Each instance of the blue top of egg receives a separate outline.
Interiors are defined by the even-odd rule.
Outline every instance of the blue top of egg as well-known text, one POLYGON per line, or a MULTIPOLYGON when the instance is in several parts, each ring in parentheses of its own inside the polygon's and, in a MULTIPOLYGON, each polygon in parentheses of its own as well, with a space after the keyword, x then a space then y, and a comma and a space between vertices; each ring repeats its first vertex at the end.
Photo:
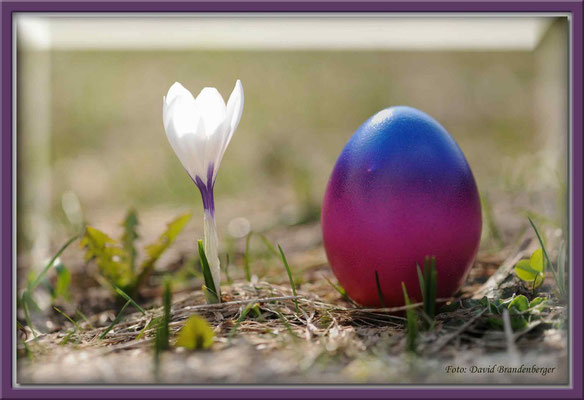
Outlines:
POLYGON ((450 189, 459 190, 467 188, 476 190, 472 173, 462 152, 453 138, 437 121, 423 112, 409 106, 395 106, 380 111, 364 123, 349 140, 338 160, 333 178, 342 188, 344 179, 348 182, 362 182, 363 190, 379 185, 384 186, 388 185, 400 187, 414 185, 420 190, 424 187, 438 195, 441 190, 450 189))

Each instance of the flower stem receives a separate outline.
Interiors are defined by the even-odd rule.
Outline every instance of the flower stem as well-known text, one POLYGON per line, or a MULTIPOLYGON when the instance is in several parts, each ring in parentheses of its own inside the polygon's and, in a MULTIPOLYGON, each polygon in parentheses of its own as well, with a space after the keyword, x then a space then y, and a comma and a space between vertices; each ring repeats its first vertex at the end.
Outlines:
POLYGON ((205 209, 204 214, 204 249, 207 258, 217 293, 220 300, 220 261, 218 255, 218 238, 214 214, 211 210, 205 209))

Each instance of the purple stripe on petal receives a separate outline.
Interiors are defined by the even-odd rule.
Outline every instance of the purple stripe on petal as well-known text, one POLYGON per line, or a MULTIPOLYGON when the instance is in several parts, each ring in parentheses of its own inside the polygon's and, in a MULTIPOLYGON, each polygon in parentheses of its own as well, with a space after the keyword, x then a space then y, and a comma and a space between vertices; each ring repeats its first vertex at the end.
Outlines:
POLYGON ((211 190, 213 189, 214 185, 213 177, 214 169, 214 165, 215 164, 211 163, 208 168, 207 175, 207 186, 211 188, 211 190))
POLYGON ((204 209, 210 211, 211 214, 214 215, 214 195, 213 191, 214 187, 213 174, 214 164, 210 164, 208 168, 207 175, 207 181, 205 184, 202 179, 197 175, 194 180, 191 176, 191 178, 195 184, 199 189, 201 193, 203 204, 204 209))

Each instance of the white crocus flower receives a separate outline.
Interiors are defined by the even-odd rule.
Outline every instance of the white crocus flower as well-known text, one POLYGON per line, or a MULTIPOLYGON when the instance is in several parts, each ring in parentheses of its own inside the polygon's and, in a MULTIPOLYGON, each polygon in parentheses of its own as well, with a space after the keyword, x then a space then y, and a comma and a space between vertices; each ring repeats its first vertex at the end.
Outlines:
POLYGON ((226 149, 239 123, 242 114, 244 102, 244 95, 241 83, 238 79, 226 105, 220 93, 214 88, 205 87, 196 98, 185 88, 177 82, 172 85, 163 101, 163 122, 167 137, 173 149, 191 178, 201 192, 204 209, 204 248, 208 259, 216 290, 220 291, 220 266, 217 251, 218 241, 215 220, 213 189, 218 169, 226 149))

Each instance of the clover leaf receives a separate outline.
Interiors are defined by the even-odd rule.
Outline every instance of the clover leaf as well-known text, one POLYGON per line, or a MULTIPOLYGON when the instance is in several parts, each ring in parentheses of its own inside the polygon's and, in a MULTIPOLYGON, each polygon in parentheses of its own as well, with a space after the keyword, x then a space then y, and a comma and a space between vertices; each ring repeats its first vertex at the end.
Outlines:
POLYGON ((532 282, 534 289, 538 287, 543 283, 544 279, 544 270, 543 253, 541 247, 533 252, 529 260, 527 259, 520 260, 515 266, 515 271, 517 276, 522 280, 528 282, 532 282))

